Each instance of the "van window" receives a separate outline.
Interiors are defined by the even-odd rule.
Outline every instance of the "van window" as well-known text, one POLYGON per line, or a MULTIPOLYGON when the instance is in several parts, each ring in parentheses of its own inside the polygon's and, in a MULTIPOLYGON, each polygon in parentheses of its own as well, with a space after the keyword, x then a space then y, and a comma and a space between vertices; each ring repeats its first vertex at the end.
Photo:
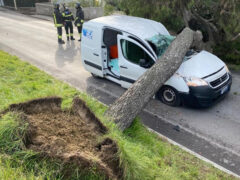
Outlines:
POLYGON ((127 36, 140 44, 152 54, 150 55, 153 55, 154 57, 154 55, 148 47, 142 42, 140 42, 142 41, 132 36, 127 36))
POLYGON ((123 56, 129 61, 136 64, 139 64, 140 59, 145 59, 149 66, 150 68, 154 63, 154 61, 152 59, 142 48, 135 44, 129 41, 122 39, 121 41, 121 45, 123 56))
POLYGON ((146 39, 149 43, 157 55, 159 59, 162 55, 163 55, 169 46, 173 41, 176 37, 175 36, 165 35, 158 34, 148 39, 146 39))

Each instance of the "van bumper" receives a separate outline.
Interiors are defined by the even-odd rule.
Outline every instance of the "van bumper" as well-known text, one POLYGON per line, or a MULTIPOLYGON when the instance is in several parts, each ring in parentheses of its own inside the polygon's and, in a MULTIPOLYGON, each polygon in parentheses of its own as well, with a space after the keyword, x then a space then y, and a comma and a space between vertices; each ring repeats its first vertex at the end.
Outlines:
POLYGON ((195 107, 208 107, 212 105, 216 102, 225 97, 231 89, 232 82, 232 78, 230 74, 229 77, 228 81, 224 83, 225 84, 221 86, 221 88, 214 89, 209 86, 190 87, 189 88, 189 93, 179 93, 182 101, 184 105, 187 105, 195 107))

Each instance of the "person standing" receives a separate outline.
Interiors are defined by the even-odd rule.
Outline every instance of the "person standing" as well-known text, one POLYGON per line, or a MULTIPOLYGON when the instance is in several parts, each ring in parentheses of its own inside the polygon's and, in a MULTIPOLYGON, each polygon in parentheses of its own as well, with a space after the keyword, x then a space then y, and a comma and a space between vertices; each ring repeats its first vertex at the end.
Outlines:
POLYGON ((62 27, 64 22, 63 17, 61 13, 59 7, 60 9, 60 5, 59 4, 55 4, 54 7, 54 11, 53 15, 55 27, 57 28, 58 38, 58 42, 59 44, 63 44, 65 43, 62 39, 62 27))
POLYGON ((84 22, 84 13, 80 4, 81 3, 76 3, 76 11, 77 9, 76 14, 75 22, 74 23, 78 30, 78 31, 80 38, 78 41, 81 41, 82 30, 82 26, 84 22))
POLYGON ((63 13, 62 13, 64 20, 65 24, 65 28, 68 42, 70 40, 68 39, 75 40, 73 36, 73 26, 72 22, 74 19, 72 12, 70 11, 68 7, 65 7, 65 9, 63 13), (70 33, 69 35, 69 31, 70 29, 70 33))

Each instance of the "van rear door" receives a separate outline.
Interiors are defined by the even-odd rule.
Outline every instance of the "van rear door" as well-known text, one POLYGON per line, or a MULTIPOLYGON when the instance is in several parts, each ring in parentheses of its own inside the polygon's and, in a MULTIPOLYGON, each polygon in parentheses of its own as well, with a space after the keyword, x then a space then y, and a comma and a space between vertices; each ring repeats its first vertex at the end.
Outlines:
POLYGON ((119 58, 120 78, 122 87, 128 88, 129 87, 149 68, 152 66, 146 67, 141 67, 139 63, 141 59, 143 59, 148 63, 152 65, 155 61, 155 59, 152 55, 152 54, 147 51, 141 44, 134 40, 130 38, 126 37, 122 35, 118 35, 118 50, 119 58))
POLYGON ((98 76, 103 77, 103 64, 101 50, 102 28, 98 28, 94 26, 93 26, 87 22, 83 24, 82 36, 81 47, 81 54, 82 62, 86 70, 98 76))

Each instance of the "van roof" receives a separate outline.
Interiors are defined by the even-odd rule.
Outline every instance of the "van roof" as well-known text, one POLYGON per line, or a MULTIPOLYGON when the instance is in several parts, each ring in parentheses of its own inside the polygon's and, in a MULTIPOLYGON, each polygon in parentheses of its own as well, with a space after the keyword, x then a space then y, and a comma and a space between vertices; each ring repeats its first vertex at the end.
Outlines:
POLYGON ((105 16, 94 19, 87 22, 86 24, 102 27, 106 26, 110 27, 133 34, 139 37, 140 38, 145 39, 150 38, 157 34, 168 35, 169 35, 169 33, 166 28, 162 24, 152 20, 137 17, 121 15, 114 15, 110 16, 105 16))

